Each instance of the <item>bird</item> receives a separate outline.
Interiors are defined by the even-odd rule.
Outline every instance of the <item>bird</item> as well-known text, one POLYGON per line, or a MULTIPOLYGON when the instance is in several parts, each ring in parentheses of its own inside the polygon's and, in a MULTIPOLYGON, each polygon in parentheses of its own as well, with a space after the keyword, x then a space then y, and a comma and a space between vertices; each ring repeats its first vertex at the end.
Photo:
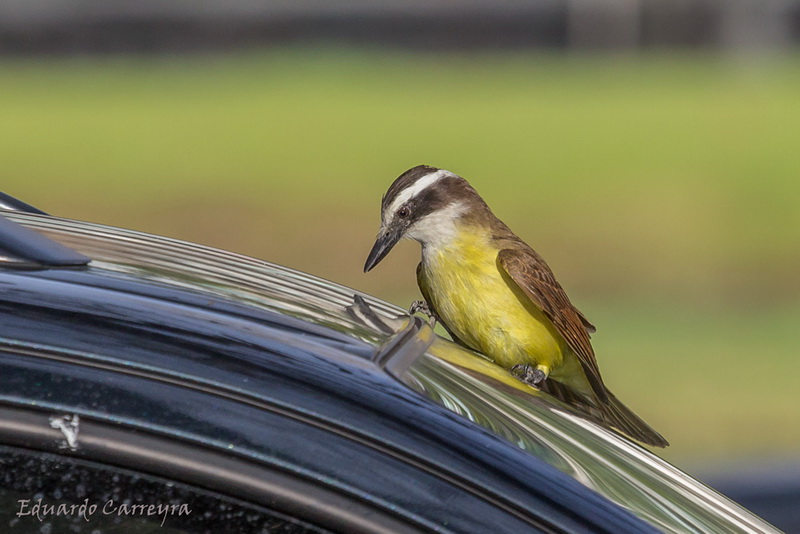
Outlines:
POLYGON ((365 274, 381 262, 401 238, 415 240, 421 244, 421 260, 416 271, 418 285, 425 301, 413 304, 410 313, 421 310, 440 323, 455 342, 484 355, 522 381, 561 400, 596 422, 642 443, 656 447, 668 447, 667 440, 617 399, 604 384, 590 339, 596 328, 572 303, 545 260, 498 218, 467 180, 450 171, 426 165, 418 165, 401 174, 390 186, 382 199, 380 229, 364 266, 365 274))

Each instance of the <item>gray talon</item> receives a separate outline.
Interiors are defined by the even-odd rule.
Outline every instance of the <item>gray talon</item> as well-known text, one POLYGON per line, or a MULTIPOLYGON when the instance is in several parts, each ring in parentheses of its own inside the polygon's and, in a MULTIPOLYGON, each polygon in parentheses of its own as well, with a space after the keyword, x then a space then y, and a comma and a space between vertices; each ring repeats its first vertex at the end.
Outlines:
POLYGON ((511 369, 512 376, 529 385, 538 389, 538 385, 547 378, 545 374, 542 370, 533 367, 527 364, 516 364, 511 369))
POLYGON ((409 314, 413 315, 417 313, 422 313, 428 317, 428 322, 431 327, 435 326, 437 319, 434 313, 433 314, 426 302, 422 300, 417 300, 411 303, 409 310, 409 314))
POLYGON ((409 309, 409 314, 414 314, 420 312, 430 316, 430 312, 426 302, 421 300, 416 300, 412 302, 412 303, 409 309))

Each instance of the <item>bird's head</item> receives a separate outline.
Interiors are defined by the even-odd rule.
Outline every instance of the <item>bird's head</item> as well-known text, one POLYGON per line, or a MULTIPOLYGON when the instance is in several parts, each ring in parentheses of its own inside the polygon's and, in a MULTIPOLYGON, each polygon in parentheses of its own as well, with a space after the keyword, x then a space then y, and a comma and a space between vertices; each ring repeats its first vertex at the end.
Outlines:
POLYGON ((488 210, 484 202, 466 180, 449 171, 424 165, 420 165, 407 170, 394 181, 382 199, 381 214, 381 226, 374 245, 368 256, 364 269, 366 273, 377 265, 389 252, 401 238, 410 238, 419 242, 424 246, 438 246, 452 240, 456 234, 459 221, 476 208, 488 210))

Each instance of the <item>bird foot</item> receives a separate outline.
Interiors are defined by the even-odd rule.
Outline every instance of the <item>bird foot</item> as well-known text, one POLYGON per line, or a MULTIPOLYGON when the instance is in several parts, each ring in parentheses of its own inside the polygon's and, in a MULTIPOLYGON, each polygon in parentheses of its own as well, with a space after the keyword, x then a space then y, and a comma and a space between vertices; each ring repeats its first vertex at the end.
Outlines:
POLYGON ((539 390, 539 384, 546 379, 545 373, 540 369, 531 366, 527 364, 516 364, 511 369, 512 376, 529 385, 539 390))
POLYGON ((428 322, 431 327, 435 326, 437 319, 434 313, 430 309, 428 305, 425 301, 421 300, 413 301, 409 309, 409 314, 413 315, 417 313, 422 313, 428 317, 428 322))

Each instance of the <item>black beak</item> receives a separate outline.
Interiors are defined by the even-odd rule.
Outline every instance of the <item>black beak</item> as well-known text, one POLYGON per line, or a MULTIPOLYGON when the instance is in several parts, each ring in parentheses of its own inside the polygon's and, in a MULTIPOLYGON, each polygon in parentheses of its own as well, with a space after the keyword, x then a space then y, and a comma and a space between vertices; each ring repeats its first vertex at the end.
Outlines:
POLYGON ((364 273, 368 272, 378 264, 390 251, 401 238, 402 232, 398 229, 381 229, 369 254, 364 267, 364 273))

